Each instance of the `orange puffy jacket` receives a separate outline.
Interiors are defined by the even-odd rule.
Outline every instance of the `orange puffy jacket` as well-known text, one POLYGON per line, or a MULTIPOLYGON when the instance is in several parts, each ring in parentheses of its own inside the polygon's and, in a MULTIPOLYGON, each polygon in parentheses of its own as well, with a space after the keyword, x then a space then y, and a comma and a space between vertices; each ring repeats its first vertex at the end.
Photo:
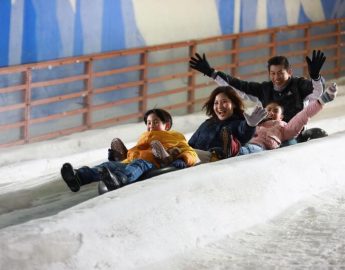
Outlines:
POLYGON ((198 157, 196 153, 193 148, 189 146, 187 141, 184 136, 184 135, 176 131, 168 130, 170 131, 147 131, 142 134, 139 139, 136 145, 132 148, 128 150, 127 157, 123 162, 125 163, 129 163, 136 159, 142 159, 150 162, 154 164, 159 168, 160 166, 156 161, 152 153, 151 147, 150 143, 155 140, 159 140, 166 150, 171 148, 176 147, 180 150, 180 154, 176 157, 184 160, 188 167, 196 164, 198 157))

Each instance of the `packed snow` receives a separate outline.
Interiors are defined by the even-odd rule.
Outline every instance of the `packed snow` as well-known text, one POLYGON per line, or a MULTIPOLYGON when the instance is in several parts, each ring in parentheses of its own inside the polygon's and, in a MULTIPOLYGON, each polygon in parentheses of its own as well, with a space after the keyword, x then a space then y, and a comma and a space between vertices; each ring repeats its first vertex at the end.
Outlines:
MULTIPOLYGON (((344 87, 340 87, 340 96, 311 121, 308 127, 321 127, 329 133, 328 137, 280 149, 219 161, 165 174, 98 196, 97 183, 83 186, 80 192, 72 194, 60 177, 60 167, 65 162, 71 162, 76 168, 83 165, 94 165, 106 161, 108 145, 113 137, 121 137, 130 148, 144 129, 143 123, 123 125, 104 129, 88 131, 44 142, 1 149, 0 172, 0 269, 219 269, 336 269, 345 268, 345 183, 344 176, 345 104, 344 87)), ((174 117, 174 129, 183 132, 188 139, 192 133, 205 118, 204 114, 200 113, 182 117, 174 117)))

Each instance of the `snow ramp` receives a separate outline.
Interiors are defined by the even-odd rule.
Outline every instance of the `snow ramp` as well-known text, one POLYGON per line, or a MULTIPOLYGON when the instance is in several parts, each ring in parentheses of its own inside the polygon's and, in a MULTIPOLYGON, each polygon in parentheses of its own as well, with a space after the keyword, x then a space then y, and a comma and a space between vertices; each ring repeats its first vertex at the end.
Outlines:
POLYGON ((345 185, 343 178, 345 163, 343 156, 345 132, 338 132, 328 137, 277 150, 244 156, 203 165, 163 175, 119 189, 89 200, 52 216, 5 228, 0 231, 0 269, 126 269, 149 268, 161 262, 194 249, 203 247, 213 242, 221 240, 234 233, 269 220, 299 201, 324 191, 345 185))

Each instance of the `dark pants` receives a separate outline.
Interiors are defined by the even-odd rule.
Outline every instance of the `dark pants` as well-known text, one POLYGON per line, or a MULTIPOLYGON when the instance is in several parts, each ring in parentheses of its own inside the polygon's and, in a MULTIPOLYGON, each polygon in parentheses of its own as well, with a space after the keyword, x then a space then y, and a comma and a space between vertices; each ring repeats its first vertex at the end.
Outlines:
POLYGON ((115 161, 108 161, 93 167, 92 168, 88 167, 82 167, 76 170, 76 173, 82 185, 88 184, 92 182, 97 182, 101 180, 101 173, 102 167, 108 167, 109 171, 113 173, 124 174, 127 178, 127 183, 122 184, 129 184, 134 182, 138 180, 142 174, 152 169, 156 168, 154 164, 145 160, 138 159, 128 164, 115 161))

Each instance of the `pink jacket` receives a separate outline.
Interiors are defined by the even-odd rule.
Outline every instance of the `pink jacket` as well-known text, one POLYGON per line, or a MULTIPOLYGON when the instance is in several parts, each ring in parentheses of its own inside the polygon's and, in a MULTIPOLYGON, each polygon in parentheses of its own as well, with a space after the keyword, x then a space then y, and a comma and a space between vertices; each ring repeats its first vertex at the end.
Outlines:
POLYGON ((299 134, 302 129, 304 125, 306 125, 309 119, 316 114, 322 109, 322 105, 316 100, 314 100, 309 103, 310 104, 297 114, 287 123, 281 120, 269 120, 264 122, 260 124, 256 127, 256 131, 254 136, 249 143, 256 144, 262 146, 267 150, 272 149, 278 148, 283 141, 291 139, 295 137, 299 134))

